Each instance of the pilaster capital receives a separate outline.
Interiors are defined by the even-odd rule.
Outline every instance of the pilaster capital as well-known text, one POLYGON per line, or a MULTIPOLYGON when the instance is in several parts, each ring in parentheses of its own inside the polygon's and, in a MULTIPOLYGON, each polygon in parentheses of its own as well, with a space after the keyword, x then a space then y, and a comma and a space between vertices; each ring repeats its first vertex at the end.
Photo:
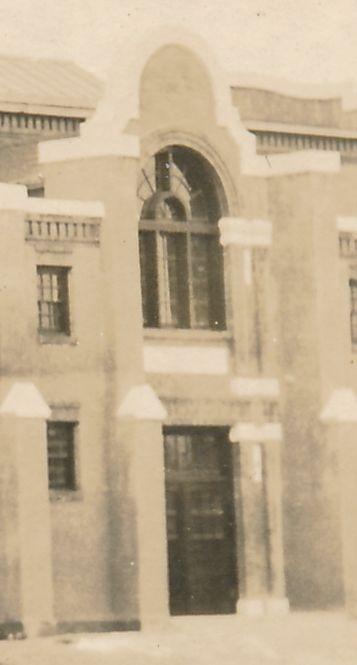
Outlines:
POLYGON ((336 222, 337 230, 342 233, 357 234, 357 217, 338 216, 336 222))
POLYGON ((117 417, 137 420, 162 421, 168 416, 165 408, 153 389, 149 384, 140 384, 142 385, 133 386, 128 392, 121 403, 117 411, 117 417))
POLYGON ((320 420, 328 424, 357 423, 357 398, 353 390, 346 388, 340 388, 334 390, 331 395, 330 398, 323 408, 320 414, 320 420))
POLYGON ((45 420, 50 417, 51 411, 41 394, 32 382, 15 382, 6 396, 0 407, 0 415, 21 418, 41 419, 45 420))
POLYGON ((235 217, 225 217, 220 219, 219 223, 220 235, 220 241, 223 246, 235 245, 248 248, 257 247, 270 247, 272 240, 272 224, 269 220, 253 219, 247 219, 235 217))

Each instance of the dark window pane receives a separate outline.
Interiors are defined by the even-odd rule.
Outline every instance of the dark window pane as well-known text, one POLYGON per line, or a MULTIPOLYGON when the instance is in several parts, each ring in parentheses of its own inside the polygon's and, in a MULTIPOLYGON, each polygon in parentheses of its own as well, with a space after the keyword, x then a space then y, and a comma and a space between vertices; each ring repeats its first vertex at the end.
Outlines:
POLYGON ((351 335, 351 340, 353 344, 357 344, 357 280, 350 279, 350 313, 351 335))
POLYGON ((210 328, 210 264, 209 260, 210 256, 210 236, 192 235, 191 240, 192 274, 193 308, 194 308, 194 328, 210 328))
POLYGON ((191 242, 192 272, 192 283, 194 319, 193 323, 193 327, 200 328, 223 329, 225 326, 224 307, 223 288, 223 270, 221 250, 217 236, 191 235, 191 242))
POLYGON ((185 328, 189 327, 189 297, 188 286, 187 263, 187 240, 185 235, 181 234, 161 234, 166 247, 166 256, 163 261, 167 262, 167 270, 168 274, 165 279, 167 292, 166 295, 169 310, 166 325, 170 325, 177 328, 185 328))
POLYGON ((65 422, 49 422, 47 426, 47 440, 48 462, 49 485, 50 489, 65 490, 75 490, 75 471, 74 448, 74 435, 75 423, 65 422))
POLYGON ((157 264, 156 255, 156 240, 155 233, 141 231, 139 235, 140 259, 141 279, 142 305, 144 324, 145 327, 159 327, 158 297, 157 264))
POLYGON ((186 220, 186 212, 184 206, 176 197, 172 196, 161 200, 158 204, 156 210, 156 218, 158 219, 170 221, 182 221, 186 220))
POLYGON ((218 236, 212 236, 210 240, 210 299, 211 304, 210 311, 211 316, 210 323, 210 327, 213 329, 223 330, 226 328, 225 305, 224 275, 223 254, 223 250, 219 240, 218 236))
POLYGON ((44 187, 40 186, 36 187, 29 187, 28 190, 28 195, 29 197, 42 198, 45 196, 45 192, 44 187))
POLYGON ((170 162, 171 158, 168 151, 158 153, 155 157, 155 173, 156 187, 157 191, 170 191, 170 162))

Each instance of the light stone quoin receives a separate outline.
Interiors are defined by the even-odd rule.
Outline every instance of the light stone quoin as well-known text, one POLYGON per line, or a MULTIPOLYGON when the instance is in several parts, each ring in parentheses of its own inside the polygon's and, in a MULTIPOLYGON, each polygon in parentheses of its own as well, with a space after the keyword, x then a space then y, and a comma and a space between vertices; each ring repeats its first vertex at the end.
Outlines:
POLYGON ((226 218, 222 218, 219 223, 221 238, 221 242, 223 246, 237 245, 243 247, 268 247, 271 245, 272 233, 272 226, 270 221, 256 219, 226 218))

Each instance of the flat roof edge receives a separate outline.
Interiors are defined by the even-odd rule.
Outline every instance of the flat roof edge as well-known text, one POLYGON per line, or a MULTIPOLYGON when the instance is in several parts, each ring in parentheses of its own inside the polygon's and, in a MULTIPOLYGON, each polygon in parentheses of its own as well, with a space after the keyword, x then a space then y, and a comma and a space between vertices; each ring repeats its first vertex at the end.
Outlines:
POLYGON ((18 113, 27 114, 47 115, 74 118, 86 118, 92 115, 96 107, 84 106, 81 107, 68 105, 65 106, 52 104, 48 105, 36 103, 30 103, 0 100, 0 112, 18 113))

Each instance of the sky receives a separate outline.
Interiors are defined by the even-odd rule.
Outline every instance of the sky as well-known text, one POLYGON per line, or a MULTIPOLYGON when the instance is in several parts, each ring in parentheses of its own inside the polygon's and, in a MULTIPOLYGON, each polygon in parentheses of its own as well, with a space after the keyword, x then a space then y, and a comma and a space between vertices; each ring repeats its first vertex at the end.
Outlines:
POLYGON ((161 24, 178 25, 197 33, 211 44, 219 58, 228 70, 269 75, 294 81, 312 83, 338 83, 350 81, 357 87, 357 0, 0 0, 0 54, 71 59, 103 77, 114 58, 117 45, 137 36, 144 39, 147 33, 161 24))

